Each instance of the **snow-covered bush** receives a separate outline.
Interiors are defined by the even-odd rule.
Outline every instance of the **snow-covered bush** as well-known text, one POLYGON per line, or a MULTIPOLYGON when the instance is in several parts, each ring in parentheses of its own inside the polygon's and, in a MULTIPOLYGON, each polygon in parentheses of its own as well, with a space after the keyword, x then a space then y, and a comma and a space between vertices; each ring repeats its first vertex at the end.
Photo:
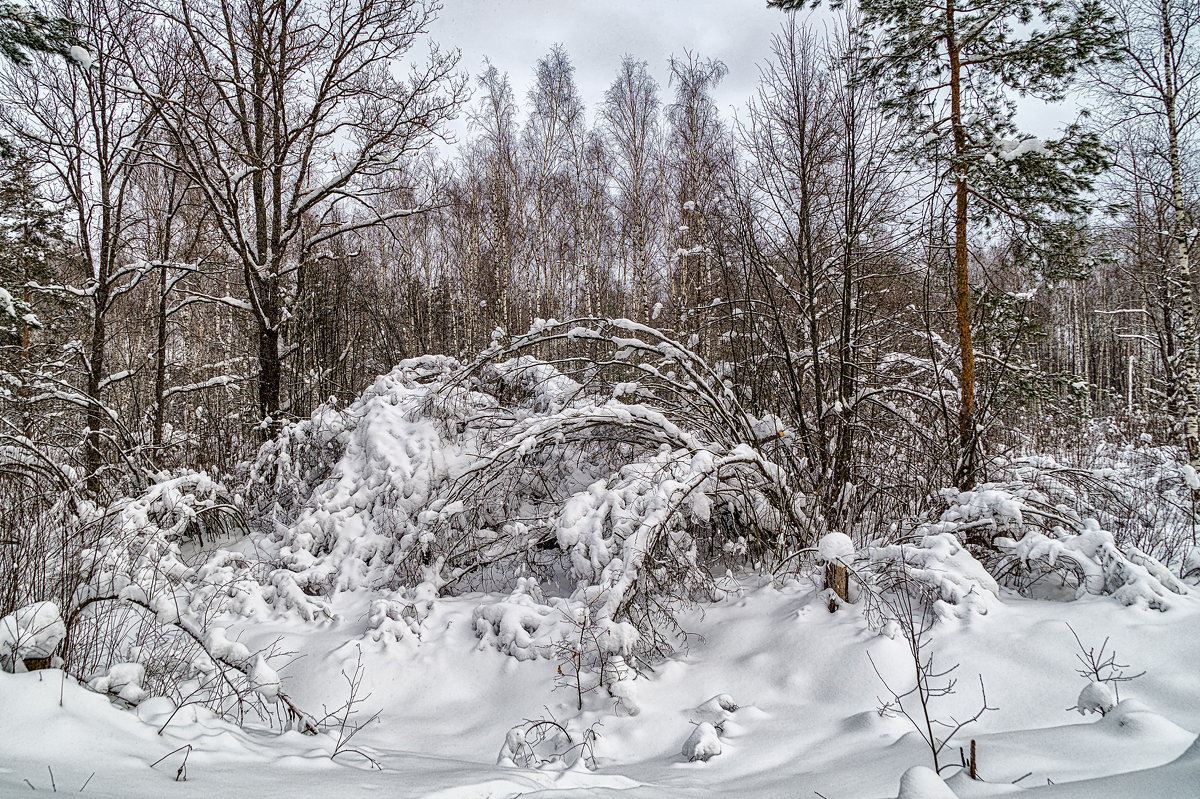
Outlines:
POLYGON ((529 720, 512 728, 506 734, 505 739, 497 758, 497 766, 548 769, 566 769, 582 765, 593 770, 596 766, 594 751, 599 736, 595 724, 585 728, 580 726, 578 718, 569 720, 564 724, 551 717, 529 720))
POLYGON ((254 507, 275 509, 265 474, 281 475, 276 459, 295 464, 294 451, 326 453, 303 473, 325 476, 311 485, 291 475, 286 482, 306 486, 290 519, 277 516, 267 548, 278 567, 268 578, 269 601, 312 618, 327 612, 333 594, 369 585, 391 591, 372 606, 370 637, 384 641, 416 637, 435 595, 466 590, 516 591, 480 617, 480 636, 518 657, 545 656, 559 618, 574 618, 584 609, 601 624, 633 623, 639 648, 669 648, 673 613, 679 604, 715 594, 709 567, 747 559, 765 564, 801 534, 797 507, 769 448, 760 438, 762 423, 745 412, 724 380, 700 358, 658 331, 623 320, 587 320, 572 323, 540 322, 529 335, 493 347, 468 365, 442 357, 403 362, 343 410, 319 409, 310 421, 289 427, 275 444, 265 447, 252 470, 254 507), (554 587, 567 603, 546 603, 521 587, 526 577, 554 587), (547 346, 567 349, 552 365, 530 354, 547 346))
POLYGON ((40 602, 23 607, 0 619, 0 669, 9 672, 25 671, 22 661, 26 659, 45 659, 53 657, 66 633, 66 627, 57 605, 51 602, 40 602))
POLYGON ((1118 662, 1116 652, 1108 648, 1109 639, 1105 638, 1099 647, 1086 646, 1074 629, 1068 624, 1078 648, 1076 659, 1081 666, 1075 670, 1087 683, 1080 693, 1074 707, 1080 714, 1095 713, 1105 716, 1120 702, 1120 685, 1143 676, 1144 672, 1128 675, 1124 671, 1130 666, 1118 662))
POLYGON ((183 473, 161 478, 136 497, 121 499, 86 521, 97 532, 92 543, 81 555, 82 577, 67 612, 67 667, 95 690, 114 694, 132 705, 151 695, 168 697, 175 705, 202 704, 240 723, 252 716, 270 723, 275 717, 309 730, 313 724, 280 690, 280 681, 269 661, 275 657, 271 652, 255 652, 230 637, 217 620, 224 615, 245 616, 266 611, 273 596, 272 586, 263 584, 266 571, 239 552, 220 549, 185 555, 203 533, 244 531, 245 525, 224 488, 204 474, 183 473))
POLYGON ((925 535, 951 534, 982 561, 999 582, 1028 595, 1071 598, 1087 593, 1110 595, 1122 602, 1164 610, 1170 606, 1172 597, 1186 592, 1186 587, 1161 563, 1132 544, 1118 546, 1113 533, 1100 527, 1097 519, 1081 516, 1066 504, 1055 502, 1043 492, 1026 483, 990 483, 963 492, 948 490, 942 493, 948 505, 938 521, 920 526, 917 531, 925 535))
POLYGON ((69 468, 54 462, 47 453, 23 437, 6 435, 0 430, 0 616, 39 601, 55 601, 61 608, 68 603, 78 580, 78 555, 91 537, 81 517, 91 511, 92 505, 76 491, 75 475, 69 468))
MULTIPOLYGON (((893 544, 868 548, 866 555, 867 563, 857 572, 868 586, 868 596, 877 598, 886 606, 897 595, 903 595, 906 604, 911 602, 928 609, 934 619, 965 618, 973 614, 984 615, 999 604, 997 583, 979 561, 975 559, 956 536, 950 533, 928 531, 914 542, 893 544)), ((875 609, 870 604, 867 611, 873 614, 875 609)))
POLYGON ((1101 529, 1111 532, 1118 548, 1135 547, 1165 564, 1180 564, 1196 533, 1195 491, 1200 489, 1200 481, 1179 447, 1156 445, 1146 440, 1112 442, 1102 438, 1093 445, 1090 455, 1077 461, 1065 462, 1045 454, 998 461, 998 476, 1030 486, 1079 517, 1095 519, 1101 529))

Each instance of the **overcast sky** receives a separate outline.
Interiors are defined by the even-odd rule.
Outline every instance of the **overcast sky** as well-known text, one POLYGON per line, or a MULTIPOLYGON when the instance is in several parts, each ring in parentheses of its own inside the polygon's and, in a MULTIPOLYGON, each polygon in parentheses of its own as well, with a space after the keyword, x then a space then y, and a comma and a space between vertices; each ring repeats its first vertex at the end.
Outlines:
MULTIPOLYGON (((659 82, 662 101, 669 102, 668 56, 690 50, 702 57, 722 59, 730 71, 717 92, 717 99, 727 119, 732 117, 731 106, 740 107, 753 94, 758 77, 758 67, 769 55, 770 39, 785 18, 784 12, 766 7, 766 0, 442 0, 444 7, 430 34, 444 47, 459 47, 462 52, 461 68, 476 76, 483 70, 485 56, 510 77, 517 102, 524 111, 534 63, 556 42, 564 45, 576 68, 576 79, 592 118, 607 86, 611 83, 624 53, 646 61, 659 82)), ((1023 104, 1021 126, 1038 135, 1050 135, 1068 115, 1036 104, 1023 104)), ((461 137, 466 125, 461 122, 455 128, 461 137)), ((824 24, 817 16, 809 24, 824 24)))
POLYGON ((627 53, 648 62, 667 101, 668 56, 690 50, 703 57, 721 59, 730 70, 717 95, 723 111, 729 114, 729 105, 740 105, 753 91, 758 75, 757 66, 769 53, 769 41, 785 17, 782 11, 766 8, 766 0, 443 0, 444 8, 431 33, 437 43, 462 50, 462 68, 477 76, 482 71, 486 55, 501 72, 508 72, 519 104, 524 108, 526 93, 532 81, 532 66, 556 42, 564 45, 576 68, 576 80, 591 114, 614 78, 622 56, 627 53))

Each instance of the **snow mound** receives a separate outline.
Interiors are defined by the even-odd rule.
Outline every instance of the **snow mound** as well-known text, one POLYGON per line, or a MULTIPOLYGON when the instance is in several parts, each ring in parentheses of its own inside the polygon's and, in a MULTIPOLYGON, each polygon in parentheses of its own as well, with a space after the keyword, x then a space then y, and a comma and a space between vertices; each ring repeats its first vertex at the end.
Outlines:
POLYGON ((1076 708, 1081 715, 1088 713, 1098 713, 1104 716, 1118 704, 1112 690, 1105 682, 1091 681, 1081 692, 1077 701, 1076 708))
POLYGON ((694 729, 682 746, 682 756, 690 762, 701 761, 706 761, 721 754, 722 750, 721 744, 715 728, 711 723, 701 722, 694 729))
POLYGON ((940 776, 930 768, 923 766, 913 766, 903 774, 897 799, 957 799, 957 796, 940 776))
POLYGON ((729 694, 722 693, 713 697, 695 708, 690 714, 691 720, 695 723, 709 723, 720 729, 732 716, 740 708, 729 694))
POLYGON ((0 668, 7 672, 24 671, 24 666, 20 663, 25 659, 52 657, 60 642, 66 634, 66 628, 58 607, 54 602, 39 602, 23 607, 0 619, 0 668))

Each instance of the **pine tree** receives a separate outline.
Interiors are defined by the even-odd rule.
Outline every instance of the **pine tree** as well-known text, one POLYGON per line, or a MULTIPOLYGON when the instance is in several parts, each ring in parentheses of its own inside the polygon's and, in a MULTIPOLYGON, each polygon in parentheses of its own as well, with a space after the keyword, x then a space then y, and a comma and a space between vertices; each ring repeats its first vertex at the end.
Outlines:
MULTIPOLYGON (((0 57, 18 66, 24 66, 30 63, 30 52, 37 52, 62 55, 84 65, 90 61, 90 57, 75 34, 76 24, 65 18, 48 16, 21 3, 9 2, 0 2, 0 57)), ((0 136, 0 156, 9 157, 14 154, 12 145, 0 136)))
POLYGON ((0 3, 0 55, 20 66, 29 62, 28 51, 62 54, 66 56, 70 54, 71 47, 80 44, 75 36, 75 24, 64 18, 50 17, 21 3, 0 3))
POLYGON ((34 176, 32 161, 25 153, 18 153, 2 161, 0 175, 0 340, 4 343, 19 342, 23 353, 28 357, 31 330, 41 326, 35 315, 27 282, 45 279, 49 273, 51 255, 60 244, 62 237, 60 213, 43 199, 34 176))
MULTIPOLYGON (((859 0, 859 43, 871 56, 860 80, 879 85, 887 108, 909 123, 911 147, 919 160, 934 167, 936 180, 953 202, 955 314, 961 360, 957 482, 963 489, 974 485, 978 468, 978 429, 975 404, 975 373, 971 329, 968 232, 971 225, 1009 224, 1052 261, 1067 254, 1059 249, 1062 216, 1085 212, 1093 177, 1107 164, 1099 138, 1073 125, 1058 140, 1045 141, 1021 135, 1016 128, 1014 94, 1060 101, 1078 69, 1115 56, 1118 39, 1113 18, 1097 0, 1084 0, 1072 5, 1053 0, 859 0)), ((817 4, 806 0, 770 0, 769 4, 790 11, 817 4)))

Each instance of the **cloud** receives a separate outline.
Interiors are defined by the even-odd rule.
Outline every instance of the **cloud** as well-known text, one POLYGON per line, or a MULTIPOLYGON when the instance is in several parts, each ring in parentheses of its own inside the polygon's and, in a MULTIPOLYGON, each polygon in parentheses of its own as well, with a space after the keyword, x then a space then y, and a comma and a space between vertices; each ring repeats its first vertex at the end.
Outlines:
POLYGON ((625 53, 648 62, 667 99, 668 59, 689 49, 704 58, 719 58, 730 68, 717 99, 726 113, 730 105, 740 106, 752 93, 758 77, 758 66, 769 52, 769 41, 785 18, 784 12, 767 8, 765 0, 444 0, 444 10, 430 32, 438 43, 462 49, 464 68, 478 75, 487 56, 501 71, 509 73, 518 101, 522 103, 532 80, 532 66, 555 43, 563 44, 576 67, 576 79, 586 103, 594 111, 625 53))

